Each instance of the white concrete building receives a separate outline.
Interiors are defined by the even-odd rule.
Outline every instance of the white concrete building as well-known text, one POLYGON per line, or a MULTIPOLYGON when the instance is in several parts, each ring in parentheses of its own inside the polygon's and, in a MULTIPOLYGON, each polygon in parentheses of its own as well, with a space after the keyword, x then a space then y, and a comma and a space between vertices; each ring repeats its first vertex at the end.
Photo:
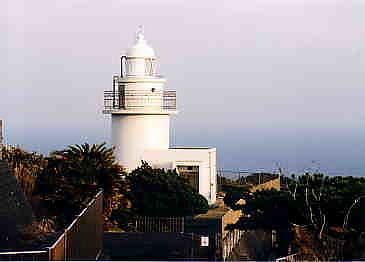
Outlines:
POLYGON ((121 57, 121 71, 119 75, 113 77, 113 90, 104 92, 104 114, 111 114, 112 122, 112 143, 116 151, 116 157, 120 164, 130 171, 141 165, 141 160, 148 162, 151 166, 168 169, 176 169, 179 174, 187 177, 192 186, 207 199, 209 203, 214 203, 216 199, 216 148, 191 147, 181 148, 171 148, 169 139, 170 135, 170 116, 176 114, 176 92, 164 90, 165 79, 156 73, 156 59, 154 51, 147 43, 140 29, 137 34, 135 44, 127 51, 126 55, 121 57))

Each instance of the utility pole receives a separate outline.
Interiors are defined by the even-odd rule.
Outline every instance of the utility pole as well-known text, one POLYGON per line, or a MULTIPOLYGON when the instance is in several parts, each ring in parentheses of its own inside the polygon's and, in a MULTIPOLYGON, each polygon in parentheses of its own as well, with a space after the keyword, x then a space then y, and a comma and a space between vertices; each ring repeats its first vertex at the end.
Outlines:
POLYGON ((0 120, 0 159, 2 159, 2 149, 4 144, 3 129, 3 120, 0 120))

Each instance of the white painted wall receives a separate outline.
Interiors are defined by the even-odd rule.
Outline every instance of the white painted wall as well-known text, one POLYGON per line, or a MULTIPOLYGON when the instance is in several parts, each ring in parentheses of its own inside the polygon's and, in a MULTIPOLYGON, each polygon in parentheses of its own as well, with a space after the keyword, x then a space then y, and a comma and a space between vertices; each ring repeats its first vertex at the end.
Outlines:
POLYGON ((139 111, 146 110, 161 110, 163 106, 164 79, 161 79, 161 81, 137 82, 126 82, 130 79, 122 79, 119 84, 121 86, 120 89, 121 91, 123 88, 126 95, 125 100, 125 109, 141 110, 139 111))
POLYGON ((168 150, 169 146, 169 123, 170 125, 169 115, 147 115, 149 114, 124 115, 112 114, 112 143, 115 148, 116 159, 128 172, 140 166, 143 154, 145 150, 168 150))
POLYGON ((216 148, 171 148, 167 150, 147 150, 142 154, 142 159, 148 162, 152 167, 157 168, 173 169, 180 165, 192 165, 199 166, 199 193, 207 199, 209 204, 215 203, 216 199, 216 188, 217 184, 216 173, 216 148))

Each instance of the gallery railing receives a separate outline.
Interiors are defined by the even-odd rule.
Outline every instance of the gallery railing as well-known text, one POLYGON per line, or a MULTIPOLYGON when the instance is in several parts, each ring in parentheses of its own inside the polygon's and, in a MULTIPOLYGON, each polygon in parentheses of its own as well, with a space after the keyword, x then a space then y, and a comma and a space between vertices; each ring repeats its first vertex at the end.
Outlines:
POLYGON ((110 113, 114 110, 139 110, 148 109, 155 110, 172 111, 176 110, 176 91, 158 91, 134 90, 124 90, 122 91, 104 91, 104 108, 103 112, 106 114, 110 113))

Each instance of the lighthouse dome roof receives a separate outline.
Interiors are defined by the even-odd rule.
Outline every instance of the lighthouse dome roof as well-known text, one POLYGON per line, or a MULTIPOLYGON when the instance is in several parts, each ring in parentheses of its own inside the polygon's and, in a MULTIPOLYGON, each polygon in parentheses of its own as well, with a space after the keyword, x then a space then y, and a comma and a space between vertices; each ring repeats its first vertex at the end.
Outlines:
POLYGON ((148 45, 144 37, 143 33, 141 29, 140 28, 136 35, 136 41, 134 45, 130 48, 128 50, 126 56, 127 54, 127 57, 149 58, 155 58, 154 50, 148 45))

